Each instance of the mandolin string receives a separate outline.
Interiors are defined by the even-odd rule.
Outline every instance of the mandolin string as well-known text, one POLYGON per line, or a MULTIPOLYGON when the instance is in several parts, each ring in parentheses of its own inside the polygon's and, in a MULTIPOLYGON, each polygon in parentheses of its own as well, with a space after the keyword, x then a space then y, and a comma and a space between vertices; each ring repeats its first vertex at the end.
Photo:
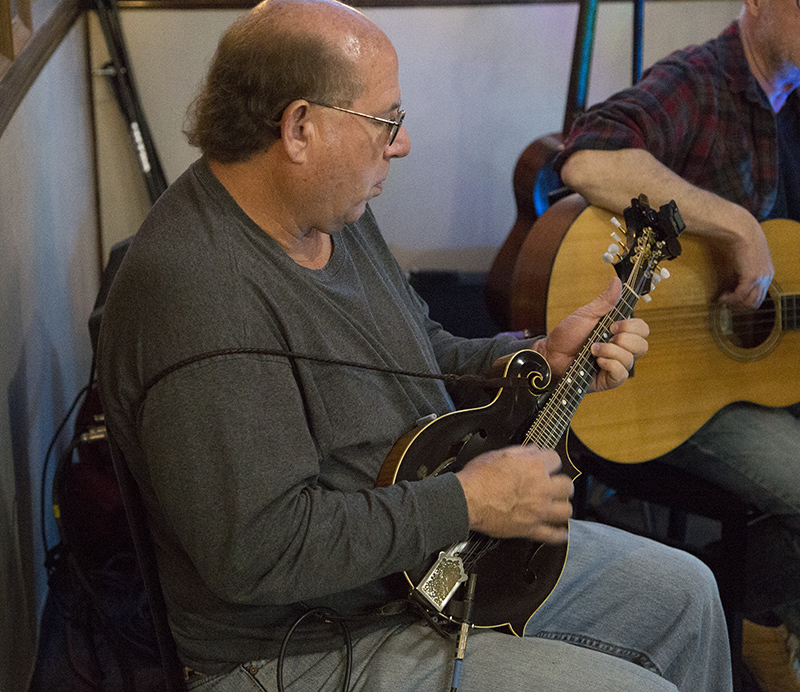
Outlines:
MULTIPOLYGON (((578 405, 587 392, 597 368, 594 358, 591 353, 591 346, 599 340, 607 341, 611 338, 610 327, 613 322, 630 316, 639 297, 627 282, 623 287, 619 303, 601 319, 596 326, 539 414, 523 440, 523 446, 534 441, 542 448, 554 448, 565 432, 578 405)), ((458 554, 466 571, 498 543, 498 540, 477 532, 471 531, 464 547, 458 554)))
POLYGON ((540 443, 555 446, 568 425, 577 406, 587 391, 596 370, 590 351, 592 344, 599 340, 596 336, 602 333, 607 338, 609 325, 619 317, 612 311, 598 326, 593 334, 593 338, 587 341, 573 365, 564 376, 532 428, 531 436, 537 433, 540 443))
POLYGON ((465 569, 468 573, 473 564, 477 562, 480 558, 495 546, 500 540, 472 530, 467 540, 467 547, 458 554, 461 559, 465 569))
POLYGON ((607 341, 610 337, 610 326, 613 322, 630 316, 639 296, 626 282, 618 305, 602 318, 559 383, 526 435, 522 444, 529 444, 535 441, 539 447, 554 448, 565 432, 578 405, 587 392, 597 368, 591 353, 591 346, 598 341, 607 341))

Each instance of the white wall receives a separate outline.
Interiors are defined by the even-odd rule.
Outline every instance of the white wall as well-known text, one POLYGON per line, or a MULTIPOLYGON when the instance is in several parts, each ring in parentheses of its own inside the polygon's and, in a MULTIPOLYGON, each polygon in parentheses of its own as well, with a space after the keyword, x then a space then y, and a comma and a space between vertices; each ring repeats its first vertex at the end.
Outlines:
MULTIPOLYGON (((398 49, 407 129, 412 139, 412 155, 394 163, 384 193, 373 204, 388 240, 404 267, 486 270, 516 218, 511 175, 519 155, 534 138, 562 128, 578 4, 528 5, 436 8, 422 7, 365 10, 387 33, 398 49)), ((123 24, 142 99, 168 177, 171 181, 196 157, 180 133, 185 111, 203 76, 220 34, 238 13, 218 11, 124 11, 123 24)), ((677 48, 704 40, 719 32, 739 13, 739 0, 687 0, 651 2, 645 6, 644 65, 677 48)), ((602 99, 631 82, 632 7, 626 2, 600 4, 589 96, 590 103, 602 99)), ((108 243, 131 233, 128 226, 118 231, 113 228, 114 219, 103 218, 108 243)))
MULTIPOLYGON (((87 322, 98 288, 99 264, 91 123, 85 53, 85 28, 81 21, 58 48, 23 101, 0 139, 0 382, 4 394, 0 399, 0 691, 11 692, 25 691, 35 655, 37 620, 47 594, 43 547, 40 534, 40 487, 43 463, 48 444, 76 394, 89 379, 91 356, 87 322)), ((49 505, 46 512, 49 546, 58 542, 49 505)))

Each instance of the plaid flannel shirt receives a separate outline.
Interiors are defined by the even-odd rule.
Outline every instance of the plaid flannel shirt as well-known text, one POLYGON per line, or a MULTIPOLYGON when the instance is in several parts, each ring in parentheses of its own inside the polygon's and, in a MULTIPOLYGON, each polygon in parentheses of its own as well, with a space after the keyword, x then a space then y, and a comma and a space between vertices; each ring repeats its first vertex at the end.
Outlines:
POLYGON ((628 148, 643 148, 690 183, 715 193, 746 208, 758 219, 765 219, 775 203, 778 178, 778 152, 775 116, 764 92, 748 68, 737 22, 733 22, 720 36, 700 46, 693 46, 674 52, 648 69, 637 84, 594 106, 576 120, 554 165, 558 172, 568 156, 580 149, 618 150, 628 148))

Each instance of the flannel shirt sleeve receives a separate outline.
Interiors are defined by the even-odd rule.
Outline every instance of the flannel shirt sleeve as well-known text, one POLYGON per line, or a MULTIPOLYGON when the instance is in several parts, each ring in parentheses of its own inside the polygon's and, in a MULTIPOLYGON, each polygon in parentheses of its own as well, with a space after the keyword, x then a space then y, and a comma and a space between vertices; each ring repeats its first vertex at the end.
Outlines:
POLYGON ((636 86, 622 91, 595 105, 576 120, 565 142, 565 147, 553 163, 558 173, 569 156, 581 149, 614 150, 633 148, 646 149, 658 160, 674 170, 682 170, 688 157, 706 157, 710 149, 714 128, 707 125, 715 119, 713 95, 707 83, 700 79, 695 65, 669 58, 651 67, 636 86))

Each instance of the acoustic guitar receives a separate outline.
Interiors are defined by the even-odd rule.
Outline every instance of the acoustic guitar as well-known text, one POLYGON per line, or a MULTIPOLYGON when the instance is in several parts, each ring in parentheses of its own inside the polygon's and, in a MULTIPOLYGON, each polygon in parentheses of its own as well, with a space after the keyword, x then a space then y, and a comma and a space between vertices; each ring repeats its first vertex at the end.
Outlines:
MULTIPOLYGON (((649 353, 636 364, 635 373, 624 386, 587 401, 572 421, 572 431, 593 453, 615 462, 643 462, 662 455, 680 445, 727 403, 744 400, 768 406, 784 406, 800 401, 800 379, 795 376, 800 357, 800 223, 779 219, 762 223, 771 251, 776 273, 765 303, 755 312, 735 313, 717 303, 719 280, 713 255, 707 243, 695 237, 682 236, 682 259, 669 267, 673 277, 658 284, 652 303, 640 303, 635 314, 650 323, 649 353)), ((588 205, 578 194, 555 203, 535 224, 520 253, 520 264, 514 274, 513 323, 543 333, 595 294, 594 287, 607 280, 613 270, 600 259, 613 241, 609 233, 624 234, 610 224, 611 212, 588 205)))
MULTIPOLYGON (((561 150, 574 121, 586 110, 598 5, 598 0, 581 0, 580 2, 562 130, 537 138, 520 155, 513 172, 513 186, 517 216, 509 234, 495 257, 487 277, 486 304, 491 316, 504 329, 510 328, 510 308, 512 292, 512 277, 520 249, 533 224, 549 207, 552 197, 562 196, 566 191, 552 164, 556 156, 561 150)), ((644 0, 633 0, 632 84, 639 80, 642 71, 644 0)))
MULTIPOLYGON (((392 447, 379 473, 377 484, 380 488, 402 481, 415 481, 446 472, 456 472, 477 455, 512 444, 534 444, 542 448, 556 448, 563 439, 572 417, 592 382, 598 368, 590 349, 594 343, 611 339, 609 327, 615 321, 629 317, 640 297, 648 292, 661 262, 681 253, 677 237, 684 226, 673 202, 656 213, 641 200, 634 200, 625 215, 636 239, 614 265, 623 283, 622 296, 616 307, 601 319, 566 372, 552 387, 549 365, 538 353, 527 349, 502 359, 494 365, 507 382, 489 405, 454 412, 422 420, 392 447)), ((477 575, 474 597, 474 624, 479 627, 503 627, 521 637, 528 620, 555 587, 566 559, 567 545, 546 545, 525 539, 497 539, 472 531, 467 539, 434 556, 421 570, 405 573, 413 596, 428 609, 458 621, 460 600, 450 600, 470 573, 477 575)), ((579 474, 563 450, 562 463, 564 472, 574 478, 579 474)))
POLYGON ((517 217, 509 234, 495 257, 487 277, 486 302, 490 314, 502 328, 507 328, 510 316, 511 281, 519 250, 533 224, 549 205, 548 196, 562 185, 552 165, 555 156, 563 147, 563 141, 576 118, 585 111, 587 98, 598 5, 598 0, 580 0, 579 10, 562 131, 545 135, 535 140, 524 150, 515 167, 513 180, 517 217))

